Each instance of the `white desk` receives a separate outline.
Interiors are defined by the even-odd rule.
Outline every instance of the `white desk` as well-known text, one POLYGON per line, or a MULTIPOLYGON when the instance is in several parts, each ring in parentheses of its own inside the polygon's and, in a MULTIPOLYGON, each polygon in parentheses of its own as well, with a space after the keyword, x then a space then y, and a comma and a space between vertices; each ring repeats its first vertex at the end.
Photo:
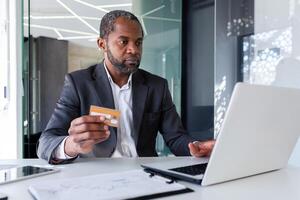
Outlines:
MULTIPOLYGON (((261 199, 266 200, 270 199, 275 200, 284 200, 282 199, 296 200, 300 200, 300 167, 287 166, 289 167, 281 170, 250 177, 211 186, 203 187, 185 182, 179 182, 195 190, 195 192, 168 197, 162 199, 181 199, 216 200, 241 200, 259 200, 261 199)), ((57 166, 62 170, 57 173, 38 177, 8 184, 0 185, 0 193, 4 193, 9 196, 9 200, 33 200, 27 189, 29 185, 33 183, 37 180, 55 180, 70 177, 75 177, 102 173, 115 172, 134 169, 141 169, 140 163, 150 162, 155 160, 164 159, 174 159, 172 158, 142 158, 132 159, 116 158, 102 159, 79 159, 70 164, 57 166)), ((1 160, 0 165, 30 165, 34 164, 39 165, 44 165, 48 164, 44 160, 30 159, 26 159, 22 160, 1 160)))

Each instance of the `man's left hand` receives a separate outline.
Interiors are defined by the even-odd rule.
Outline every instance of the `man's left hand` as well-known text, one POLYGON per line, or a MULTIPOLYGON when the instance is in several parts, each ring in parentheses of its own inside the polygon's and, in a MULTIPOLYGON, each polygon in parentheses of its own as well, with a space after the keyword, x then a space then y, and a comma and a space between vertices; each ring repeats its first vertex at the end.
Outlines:
POLYGON ((190 152, 191 155, 197 157, 203 157, 210 156, 211 153, 215 143, 215 140, 209 140, 207 141, 202 141, 204 142, 197 141, 188 144, 190 152))

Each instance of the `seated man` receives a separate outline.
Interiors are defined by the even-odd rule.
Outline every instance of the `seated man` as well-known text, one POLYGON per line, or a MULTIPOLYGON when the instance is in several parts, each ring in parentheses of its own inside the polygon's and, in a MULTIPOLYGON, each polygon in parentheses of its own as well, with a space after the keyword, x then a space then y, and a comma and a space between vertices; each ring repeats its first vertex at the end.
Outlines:
POLYGON ((39 140, 38 149, 38 156, 53 164, 63 163, 71 161, 77 157, 111 157, 124 156, 128 157, 147 156, 157 156, 155 146, 157 133, 160 131, 166 143, 173 154, 180 156, 206 156, 210 154, 215 141, 195 142, 187 134, 183 127, 180 119, 173 104, 166 80, 138 68, 140 63, 142 53, 143 31, 140 23, 134 14, 124 11, 111 11, 102 18, 100 26, 100 37, 97 42, 99 47, 104 51, 104 59, 102 63, 66 75, 65 82, 61 95, 53 114, 39 140), (89 115, 89 110, 91 105, 117 109, 121 112, 119 127, 115 128, 106 125, 104 117, 89 115))

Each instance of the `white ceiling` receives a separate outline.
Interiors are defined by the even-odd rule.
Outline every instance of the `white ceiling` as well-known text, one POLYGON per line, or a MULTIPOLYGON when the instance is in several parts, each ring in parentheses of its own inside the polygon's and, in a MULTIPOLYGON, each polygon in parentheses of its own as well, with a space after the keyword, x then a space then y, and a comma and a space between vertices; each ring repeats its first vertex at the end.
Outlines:
MULTIPOLYGON (((132 11, 132 0, 30 0, 30 34, 34 37, 45 36, 69 41, 82 46, 97 48, 96 40, 98 36, 100 20, 104 14, 112 10, 120 9, 130 11, 132 11)), ((138 17, 140 18, 145 34, 148 38, 144 43, 148 49, 165 50, 177 45, 179 45, 180 40, 179 39, 180 30, 179 29, 181 21, 179 12, 181 8, 173 1, 163 1, 154 0, 147 2, 147 6, 144 10, 140 10, 140 14, 138 17)), ((28 5, 28 0, 24 0, 24 28, 25 36, 28 36, 28 5)), ((146 4, 146 0, 142 3, 146 4)))
MULTIPOLYGON (((103 15, 111 10, 120 9, 130 11, 132 6, 131 0, 56 0, 30 0, 30 35, 36 37, 41 36, 45 36, 64 40, 68 40, 78 44, 96 48, 96 38, 98 37, 100 20, 103 15)), ((24 2, 24 28, 25 36, 28 36, 28 0, 24 2)))

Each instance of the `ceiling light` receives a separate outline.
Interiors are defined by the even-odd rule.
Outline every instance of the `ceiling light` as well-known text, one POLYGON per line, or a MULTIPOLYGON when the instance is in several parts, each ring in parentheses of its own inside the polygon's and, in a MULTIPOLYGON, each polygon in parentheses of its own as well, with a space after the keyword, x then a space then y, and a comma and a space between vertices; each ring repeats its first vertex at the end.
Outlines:
POLYGON ((90 4, 86 2, 84 2, 80 0, 72 0, 79 3, 80 3, 89 7, 91 7, 106 13, 110 12, 109 11, 109 10, 104 9, 100 7, 98 7, 94 5, 90 4))
MULTIPOLYGON (((59 3, 67 10, 77 18, 91 29, 98 34, 98 31, 92 26, 78 15, 72 10, 67 6, 59 0, 55 0, 59 3)), ((78 0, 73 0, 76 1, 78 0)))
MULTIPOLYGON (((31 15, 30 18, 33 19, 41 20, 46 19, 76 19, 78 18, 72 15, 60 16, 35 16, 31 15)), ((97 21, 101 20, 101 18, 93 17, 80 16, 81 18, 91 20, 97 20, 97 21)), ((24 19, 28 19, 28 17, 24 17, 24 19)))
POLYGON ((96 6, 99 8, 107 8, 122 7, 131 7, 132 5, 132 3, 126 3, 122 4, 114 4, 102 5, 96 6))
POLYGON ((90 36, 75 36, 65 37, 57 38, 60 40, 71 40, 86 39, 93 39, 99 37, 97 35, 94 35, 90 36))
POLYGON ((147 19, 152 19, 157 20, 168 21, 177 22, 181 22, 181 20, 179 19, 167 18, 159 17, 145 16, 142 18, 147 19))
POLYGON ((62 38, 63 37, 61 33, 56 29, 54 29, 54 30, 59 37, 60 38, 62 38))
MULTIPOLYGON (((83 32, 74 30, 66 29, 59 28, 48 26, 38 25, 34 24, 30 24, 30 28, 38 28, 43 29, 56 31, 55 30, 62 32, 72 33, 84 35, 88 35, 90 36, 94 35, 93 33, 83 32)), ((29 24, 28 23, 24 23, 25 26, 29 26, 29 24)))
POLYGON ((165 7, 165 5, 161 5, 163 6, 160 6, 146 13, 145 13, 142 15, 140 16, 142 17, 146 16, 155 12, 159 10, 160 10, 165 7))

